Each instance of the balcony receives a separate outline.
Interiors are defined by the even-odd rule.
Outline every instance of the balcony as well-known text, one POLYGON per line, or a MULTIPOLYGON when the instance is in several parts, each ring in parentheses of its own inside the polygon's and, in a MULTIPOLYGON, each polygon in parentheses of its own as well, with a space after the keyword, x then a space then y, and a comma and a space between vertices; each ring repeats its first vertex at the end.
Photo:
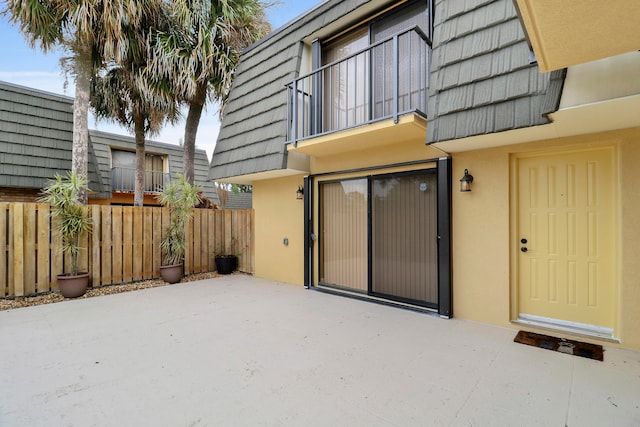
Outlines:
MULTIPOLYGON (((133 193, 135 189, 135 174, 136 170, 132 168, 114 167, 111 170, 111 181, 112 191, 117 192, 127 192, 133 193)), ((149 170, 145 170, 144 189, 144 194, 158 194, 170 181, 170 174, 159 171, 149 170)))
POLYGON ((301 141, 392 118, 394 123, 398 123, 402 115, 413 113, 426 118, 428 95, 428 84, 431 43, 421 30, 416 27, 378 42, 341 60, 326 65, 309 74, 296 79, 288 85, 287 143, 295 147, 301 141))

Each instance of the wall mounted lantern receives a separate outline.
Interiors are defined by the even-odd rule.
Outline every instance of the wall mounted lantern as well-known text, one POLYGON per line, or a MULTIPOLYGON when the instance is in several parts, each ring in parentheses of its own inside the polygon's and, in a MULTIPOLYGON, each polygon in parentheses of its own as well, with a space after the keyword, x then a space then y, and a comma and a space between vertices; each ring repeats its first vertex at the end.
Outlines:
POLYGON ((302 186, 298 186, 298 188, 296 192, 296 199, 298 199, 300 200, 304 198, 304 191, 302 186))
POLYGON ((471 184, 473 181, 473 176, 469 174, 467 169, 464 170, 464 175, 460 180, 460 192, 471 192, 471 184))

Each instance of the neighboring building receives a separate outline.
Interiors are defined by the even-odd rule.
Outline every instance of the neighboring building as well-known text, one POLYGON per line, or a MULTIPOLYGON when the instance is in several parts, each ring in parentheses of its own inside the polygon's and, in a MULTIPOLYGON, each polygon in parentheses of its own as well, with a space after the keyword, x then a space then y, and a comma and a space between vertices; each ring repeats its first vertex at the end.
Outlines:
MULTIPOLYGON (((71 168, 73 112, 73 99, 11 84, 0 82, 0 201, 19 201, 32 202, 37 200, 40 190, 56 173, 63 174, 71 168)), ((95 131, 90 131, 89 158, 89 203, 132 205, 133 201, 135 160, 135 138, 95 131)), ((183 170, 183 151, 181 146, 150 141, 146 141, 145 205, 158 205, 155 195, 169 179, 183 170)), ((196 183, 203 189, 205 196, 212 198, 215 194, 213 184, 207 180, 208 160, 204 150, 196 150, 195 165, 196 183)))
POLYGON ((611 3, 547 2, 540 8, 533 0, 440 0, 434 1, 328 0, 250 47, 242 55, 209 172, 210 179, 252 184, 255 215, 255 274, 265 278, 388 301, 501 326, 568 333, 640 350, 640 265, 635 260, 640 252, 640 193, 635 191, 640 161, 640 33, 636 30, 640 12, 633 0, 611 3), (467 171, 474 176, 470 192, 459 192, 459 180, 467 171), (297 187, 304 187, 304 201, 296 197, 297 187), (597 55, 591 51, 593 39, 597 39, 597 55), (530 45, 542 64, 534 63, 530 45))
POLYGON ((217 205, 219 209, 236 210, 243 210, 252 209, 252 193, 240 192, 237 193, 229 190, 219 190, 211 200, 217 205))

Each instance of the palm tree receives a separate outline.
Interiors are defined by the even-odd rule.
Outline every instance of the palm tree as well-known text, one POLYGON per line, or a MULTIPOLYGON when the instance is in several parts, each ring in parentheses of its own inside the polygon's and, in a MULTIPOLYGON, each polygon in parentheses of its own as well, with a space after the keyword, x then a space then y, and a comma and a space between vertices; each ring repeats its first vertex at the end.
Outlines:
POLYGON ((155 75, 162 76, 172 81, 177 94, 188 107, 184 138, 184 175, 190 183, 194 183, 194 157, 196 136, 201 116, 207 101, 214 101, 220 103, 222 113, 227 96, 231 87, 234 71, 238 63, 240 53, 244 48, 270 32, 271 28, 263 9, 270 4, 257 0, 174 0, 170 2, 173 27, 169 31, 161 32, 155 42, 154 54, 149 65, 155 75))
MULTIPOLYGON (((127 54, 129 47, 122 31, 124 27, 135 28, 148 17, 158 14, 163 0, 142 0, 138 1, 122 0, 6 0, 6 7, 3 13, 10 15, 9 21, 19 25, 21 31, 33 47, 39 45, 45 52, 59 45, 72 53, 71 72, 75 79, 75 90, 72 159, 72 168, 82 179, 87 179, 88 161, 88 112, 90 96, 90 80, 97 68, 106 60, 120 61, 127 54)), ((85 191, 79 196, 80 202, 87 203, 87 195, 85 191)))
MULTIPOLYGON (((147 70, 143 65, 145 58, 144 54, 118 65, 114 64, 106 71, 94 77, 91 104, 98 118, 109 119, 119 123, 134 133, 136 144, 136 164, 134 198, 134 206, 142 206, 144 201, 145 143, 146 136, 155 134, 159 131, 166 120, 175 121, 179 116, 178 102, 165 87, 154 83, 153 79, 147 75, 147 70)), ((138 53, 144 52, 144 48, 136 49, 138 53)))

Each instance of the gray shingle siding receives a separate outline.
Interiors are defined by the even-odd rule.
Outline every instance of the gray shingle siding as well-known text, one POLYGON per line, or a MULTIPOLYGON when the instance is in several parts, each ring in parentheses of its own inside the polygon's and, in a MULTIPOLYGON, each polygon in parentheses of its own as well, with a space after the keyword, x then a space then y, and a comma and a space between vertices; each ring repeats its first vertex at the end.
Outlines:
POLYGON ((430 94, 428 114, 428 128, 427 142, 431 143, 543 124, 548 122, 543 114, 550 112, 559 99, 563 82, 562 76, 555 76, 554 85, 550 84, 552 75, 540 73, 537 66, 529 64, 529 49, 513 3, 508 0, 489 1, 475 0, 436 0, 430 94))
POLYGON ((287 25, 282 27, 250 47, 243 52, 225 112, 212 161, 209 179, 220 179, 286 168, 287 155, 285 149, 287 105, 287 91, 285 85, 300 75, 300 65, 304 47, 303 40, 333 22, 343 17, 368 1, 362 0, 352 0, 329 1, 323 3, 287 25))
MULTIPOLYGON (((62 174, 71 169, 71 164, 73 129, 73 98, 48 93, 6 83, 0 81, 0 187, 42 188, 56 173, 62 174)), ((89 131, 89 187, 95 193, 90 197, 111 198, 111 148, 135 151, 135 138, 95 131, 89 131)), ((151 141, 146 141, 146 151, 167 156, 171 174, 181 173, 183 169, 183 147, 151 141)), ((205 150, 196 150, 194 167, 196 183, 202 188, 207 196, 211 196, 214 191, 213 183, 207 180, 209 165, 205 150)))
POLYGON ((63 173, 71 168, 72 114, 73 102, 72 98, 36 91, 16 85, 0 82, 0 186, 31 188, 41 188, 57 173, 63 173))

